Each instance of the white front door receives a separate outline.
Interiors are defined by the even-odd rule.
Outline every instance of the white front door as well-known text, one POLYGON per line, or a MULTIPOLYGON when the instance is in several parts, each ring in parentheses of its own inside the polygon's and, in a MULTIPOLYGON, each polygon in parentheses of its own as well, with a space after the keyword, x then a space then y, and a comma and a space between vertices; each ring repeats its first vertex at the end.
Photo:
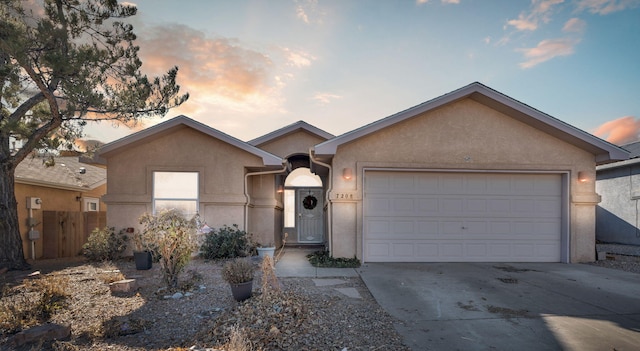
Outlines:
POLYGON ((323 243, 323 197, 321 188, 299 188, 297 191, 297 204, 296 208, 297 216, 297 231, 299 243, 323 243))

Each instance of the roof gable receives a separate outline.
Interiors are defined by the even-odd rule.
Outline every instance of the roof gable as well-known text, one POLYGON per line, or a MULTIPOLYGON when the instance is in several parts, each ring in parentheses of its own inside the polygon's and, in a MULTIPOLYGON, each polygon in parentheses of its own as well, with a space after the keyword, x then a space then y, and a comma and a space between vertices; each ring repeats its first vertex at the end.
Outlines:
POLYGON ((301 130, 317 136, 323 139, 327 140, 336 137, 329 133, 307 123, 303 121, 299 121, 294 123, 269 133, 263 136, 256 138, 247 142, 250 144, 256 146, 258 146, 301 130))
POLYGON ((185 126, 194 129, 219 140, 234 146, 258 157, 262 159, 264 166, 282 166, 282 160, 281 158, 222 132, 183 115, 181 115, 167 121, 130 135, 103 146, 99 150, 99 157, 107 157, 112 153, 122 151, 125 147, 143 140, 147 138, 167 133, 174 128, 181 126, 185 126))
POLYGON ((625 150, 557 119, 492 89, 478 82, 475 82, 459 89, 369 124, 319 144, 315 146, 314 151, 317 156, 334 156, 339 146, 353 141, 395 124, 415 117, 424 113, 461 100, 468 98, 485 105, 528 125, 532 126, 569 143, 592 153, 596 156, 596 162, 600 164, 629 158, 629 153, 625 150))

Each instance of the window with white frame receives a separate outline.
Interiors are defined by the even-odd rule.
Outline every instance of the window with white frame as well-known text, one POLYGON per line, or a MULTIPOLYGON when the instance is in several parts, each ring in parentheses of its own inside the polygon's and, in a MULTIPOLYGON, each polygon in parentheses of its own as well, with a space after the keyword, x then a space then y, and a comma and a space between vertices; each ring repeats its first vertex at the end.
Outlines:
POLYGON ((97 198, 88 197, 84 197, 82 198, 83 204, 83 208, 84 212, 98 212, 99 210, 99 199, 97 198))
POLYGON ((286 189, 284 192, 284 227, 291 228, 295 227, 295 190, 291 189, 286 189))
POLYGON ((182 212, 186 218, 192 218, 198 211, 199 176, 198 172, 175 172, 157 171, 153 173, 153 212, 157 213, 162 210, 167 209, 176 209, 182 212))

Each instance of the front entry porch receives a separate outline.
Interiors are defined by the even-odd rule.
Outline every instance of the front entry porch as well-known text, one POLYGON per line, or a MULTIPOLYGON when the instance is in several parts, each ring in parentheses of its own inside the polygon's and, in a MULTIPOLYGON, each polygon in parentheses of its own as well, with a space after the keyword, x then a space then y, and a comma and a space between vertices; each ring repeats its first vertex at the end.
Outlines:
POLYGON ((322 182, 318 176, 311 173, 308 168, 301 167, 296 169, 288 175, 285 181, 284 198, 284 233, 287 233, 286 245, 321 245, 325 243, 324 216, 324 191, 322 187, 322 182))

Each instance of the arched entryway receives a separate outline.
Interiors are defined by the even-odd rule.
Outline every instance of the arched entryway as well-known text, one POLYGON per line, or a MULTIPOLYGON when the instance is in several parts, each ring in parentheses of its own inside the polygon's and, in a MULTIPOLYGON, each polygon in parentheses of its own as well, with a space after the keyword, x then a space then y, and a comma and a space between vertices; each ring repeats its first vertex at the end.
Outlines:
POLYGON ((287 244, 314 245, 323 244, 325 241, 324 228, 324 200, 322 182, 321 178, 311 172, 309 168, 305 167, 299 167, 295 169, 286 177, 284 185, 284 232, 288 233, 287 244))

